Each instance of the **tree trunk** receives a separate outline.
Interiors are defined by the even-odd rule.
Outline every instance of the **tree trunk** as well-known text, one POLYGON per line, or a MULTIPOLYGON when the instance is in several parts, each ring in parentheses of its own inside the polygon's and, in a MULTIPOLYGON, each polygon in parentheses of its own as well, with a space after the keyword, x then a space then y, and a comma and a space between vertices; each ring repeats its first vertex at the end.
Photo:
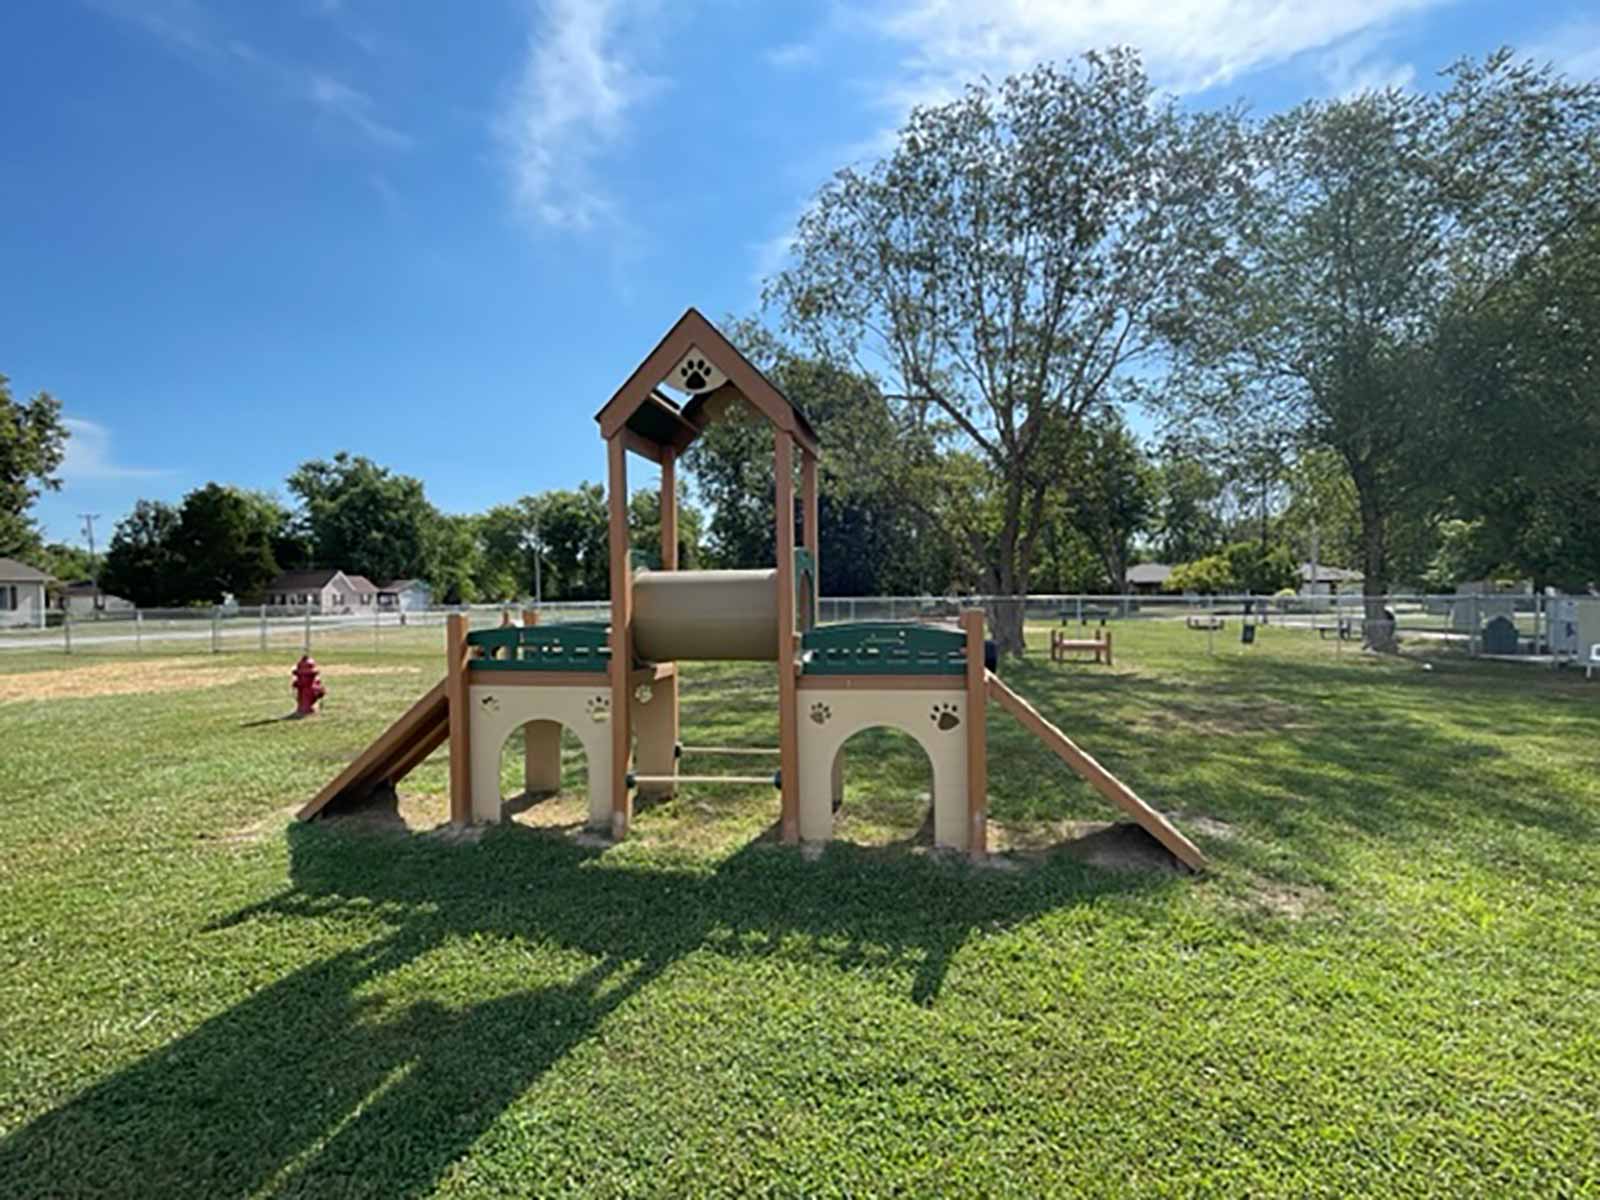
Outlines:
POLYGON ((1023 655, 1025 651, 1024 616, 1025 598, 1018 586, 1016 573, 1011 563, 1002 560, 990 574, 996 584, 987 606, 992 637, 995 641, 998 656, 1023 655))
POLYGON ((1364 606, 1363 647, 1371 651, 1393 654, 1399 650, 1394 615, 1384 606, 1388 588, 1387 546, 1384 516, 1375 485, 1365 471, 1355 471, 1353 476, 1357 491, 1360 511, 1363 558, 1363 588, 1364 606))

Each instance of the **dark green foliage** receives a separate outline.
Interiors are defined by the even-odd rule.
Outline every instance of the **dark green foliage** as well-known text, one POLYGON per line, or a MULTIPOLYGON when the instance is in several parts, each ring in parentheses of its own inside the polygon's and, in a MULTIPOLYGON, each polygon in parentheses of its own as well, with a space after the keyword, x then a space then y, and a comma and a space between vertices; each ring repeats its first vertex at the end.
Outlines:
MULTIPOLYGON (((440 565, 440 560, 429 561, 430 536, 440 515, 427 500, 421 480, 396 473, 364 457, 340 451, 331 461, 315 459, 301 464, 288 478, 288 487, 302 504, 298 519, 310 543, 316 565, 358 573, 380 583, 400 577, 433 577, 429 568, 440 565)), ((445 580, 445 592, 453 581, 445 580)))
POLYGON ((190 492, 183 501, 171 542, 171 551, 179 563, 182 576, 181 592, 187 602, 219 603, 229 596, 246 600, 256 599, 279 569, 272 551, 279 533, 287 521, 287 512, 267 496, 213 483, 190 492))
POLYGON ((28 513, 42 490, 57 490, 60 484, 55 472, 63 460, 68 433, 61 419, 61 403, 44 391, 24 403, 13 399, 7 378, 0 373, 0 557, 35 558, 40 547, 39 535, 28 513))
POLYGON ((175 545, 180 518, 179 508, 159 501, 139 500, 129 515, 117 524, 107 551, 100 581, 103 591, 124 597, 140 607, 163 607, 184 605, 191 599, 187 594, 188 577, 175 545))

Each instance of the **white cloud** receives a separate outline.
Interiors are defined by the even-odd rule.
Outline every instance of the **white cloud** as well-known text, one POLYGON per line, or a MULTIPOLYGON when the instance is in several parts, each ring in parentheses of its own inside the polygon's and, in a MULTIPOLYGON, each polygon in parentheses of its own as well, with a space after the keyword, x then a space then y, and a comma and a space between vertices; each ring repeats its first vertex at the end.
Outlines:
POLYGON ((499 117, 497 131, 507 148, 515 198, 519 208, 539 224, 582 231, 617 219, 613 199, 595 177, 594 163, 625 137, 628 112, 663 85, 661 80, 648 74, 627 52, 630 36, 656 6, 648 0, 548 0, 540 8, 529 37, 525 62, 511 98, 499 117))
POLYGON ((311 72, 306 76, 305 95, 324 115, 335 117, 347 123, 375 144, 394 149, 407 149, 413 144, 411 137, 377 119, 373 114, 375 107, 370 96, 326 74, 311 72))
POLYGON ((811 42, 791 42, 768 49, 763 55, 767 63, 777 68, 795 68, 810 65, 817 61, 820 52, 818 46, 811 42))
POLYGON ((1370 34, 1363 34, 1345 40, 1318 58, 1318 69, 1333 91, 1344 98, 1365 92, 1410 87, 1416 79, 1416 70, 1413 64, 1396 61, 1383 55, 1378 48, 1378 39, 1370 34))
POLYGON ((1544 33, 1524 50, 1526 55, 1540 63, 1548 62, 1564 73, 1577 79, 1590 80, 1600 77, 1600 20, 1588 18, 1570 21, 1544 33))
POLYGON ((1073 57, 1088 49, 1127 44, 1139 49, 1156 84, 1181 94, 1202 91, 1254 70, 1324 47, 1407 14, 1455 2, 1448 0, 1321 0, 1293 4, 1287 0, 1124 0, 1095 3, 1076 0, 892 0, 873 22, 883 33, 907 46, 908 58, 899 65, 900 82, 890 88, 885 98, 898 105, 945 97, 982 73, 997 75, 1028 69, 1041 60, 1073 57))
POLYGON ((156 478, 171 474, 171 470, 125 466, 114 462, 111 444, 111 431, 101 423, 81 418, 63 417, 63 423, 69 434, 62 463, 58 472, 65 485, 147 478, 156 478))

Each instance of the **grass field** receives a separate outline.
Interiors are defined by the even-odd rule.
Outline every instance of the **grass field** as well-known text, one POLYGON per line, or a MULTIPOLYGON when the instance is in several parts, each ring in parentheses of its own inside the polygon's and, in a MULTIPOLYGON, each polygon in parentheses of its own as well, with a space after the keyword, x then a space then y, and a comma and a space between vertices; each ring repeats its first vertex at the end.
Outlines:
MULTIPOLYGON (((1008 868, 977 869, 927 852, 928 765, 909 738, 873 732, 851 742, 839 841, 815 861, 772 842, 772 790, 693 791, 641 811, 629 842, 603 849, 576 837, 583 763, 568 759, 565 791, 476 838, 441 836, 443 755, 411 777, 402 829, 375 819, 292 825, 289 814, 441 672, 441 658, 318 651, 332 695, 316 721, 250 725, 290 709, 287 654, 77 662, 17 653, 0 662, 0 1196, 806 1195, 1593 1195, 1600 1187, 1600 689, 1571 674, 1463 660, 1378 661, 1298 632, 1267 628, 1254 648, 1153 622, 1117 629, 1117 668, 1030 662, 1006 670, 1012 685, 1193 836, 1215 863, 1205 877, 1102 869, 1052 847, 1112 813, 997 708, 990 712, 993 834, 1008 868)), ((731 666, 685 669, 685 741, 775 745, 771 671, 731 666)), ((507 793, 519 790, 516 745, 504 757, 507 793)))

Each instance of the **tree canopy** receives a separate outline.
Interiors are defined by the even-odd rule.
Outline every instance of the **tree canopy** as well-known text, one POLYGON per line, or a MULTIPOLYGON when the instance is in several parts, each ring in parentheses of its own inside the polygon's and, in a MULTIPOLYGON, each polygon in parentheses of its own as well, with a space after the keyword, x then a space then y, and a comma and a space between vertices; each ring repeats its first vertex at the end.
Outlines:
POLYGON ((44 391, 25 402, 13 400, 7 377, 0 373, 0 556, 36 557, 41 545, 38 531, 28 512, 43 491, 59 489, 60 482, 55 473, 63 460, 69 432, 62 420, 60 402, 44 391))

